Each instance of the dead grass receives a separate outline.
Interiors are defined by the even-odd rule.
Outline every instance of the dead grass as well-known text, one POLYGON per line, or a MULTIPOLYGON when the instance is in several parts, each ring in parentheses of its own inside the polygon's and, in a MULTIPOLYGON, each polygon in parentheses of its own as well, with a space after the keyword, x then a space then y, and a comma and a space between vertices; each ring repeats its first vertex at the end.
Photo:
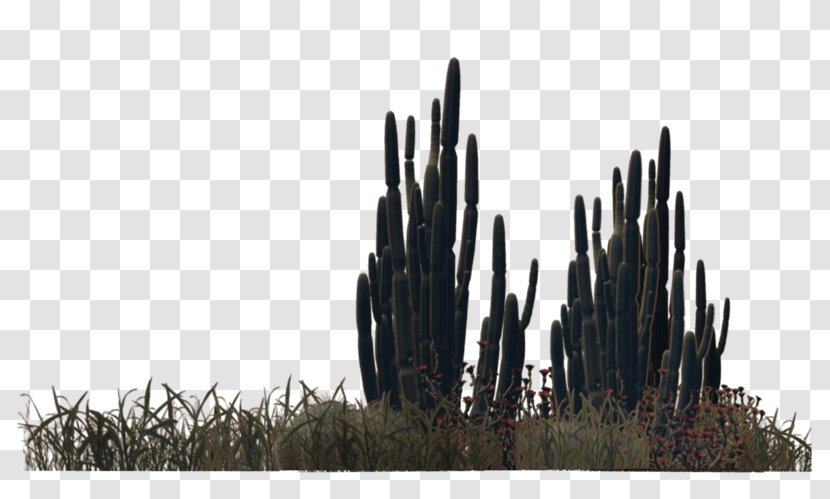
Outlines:
POLYGON ((526 377, 520 400, 512 408, 515 419, 493 409, 487 421, 468 418, 469 403, 465 411, 460 410, 460 387, 453 402, 441 400, 429 414, 409 405, 394 411, 386 398, 369 406, 347 403, 341 384, 330 399, 323 399, 301 381, 299 397, 289 381, 281 396, 272 401, 276 389, 264 394, 260 406, 243 410, 237 396, 230 402, 217 395, 215 384, 202 399, 186 398, 163 383, 167 396, 157 408, 150 404, 151 379, 141 397, 127 411, 125 393, 117 408, 103 413, 82 404, 86 394, 73 404, 53 391, 55 412, 43 418, 32 401, 38 419, 30 421, 28 409, 23 423, 26 465, 28 470, 66 470, 273 471, 277 470, 362 471, 539 469, 713 471, 811 471, 811 446, 793 432, 794 422, 782 422, 758 408, 760 399, 724 386, 715 405, 706 396, 690 417, 671 416, 663 431, 653 424, 658 410, 655 391, 647 391, 641 404, 630 414, 612 393, 594 397, 594 404, 585 399, 580 414, 550 405, 549 389, 533 392, 526 377))

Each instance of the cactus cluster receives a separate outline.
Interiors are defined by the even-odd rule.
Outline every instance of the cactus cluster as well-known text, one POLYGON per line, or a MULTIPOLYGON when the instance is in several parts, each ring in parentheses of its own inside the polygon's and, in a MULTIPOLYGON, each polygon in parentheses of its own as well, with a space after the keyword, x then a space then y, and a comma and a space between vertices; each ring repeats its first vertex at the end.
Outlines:
MULTIPOLYGON (((385 177, 387 192, 378 201, 375 251, 368 257, 368 274, 362 273, 358 276, 356 308, 360 367, 364 393, 369 404, 386 394, 394 407, 402 408, 403 400, 423 408, 433 408, 436 402, 425 379, 436 380, 439 396, 457 400, 464 366, 469 288, 475 250, 479 200, 477 140, 474 134, 468 135, 465 162, 464 210, 458 259, 455 254, 457 197, 457 155, 455 149, 459 136, 460 70, 458 60, 453 58, 448 65, 442 114, 440 101, 436 98, 432 103, 430 152, 423 177, 423 187, 415 180, 414 167, 415 118, 409 116, 406 123, 404 155, 405 184, 408 221, 404 235, 397 128, 395 115, 387 112, 385 126, 385 177), (375 339, 373 344, 371 331, 374 318, 375 339)), ((506 294, 506 261, 504 220, 499 214, 494 221, 491 314, 483 323, 478 381, 492 380, 481 388, 480 411, 493 400, 493 390, 488 390, 498 370, 500 389, 506 391, 518 385, 521 379, 519 372, 524 361, 524 332, 531 317, 539 263, 533 260, 527 301, 520 321, 515 294, 506 294), (498 349, 503 327, 504 333, 500 366, 498 349)))
MULTIPOLYGON (((694 411, 703 387, 709 387, 711 400, 717 401, 716 389, 720 386, 720 364, 727 336, 730 310, 729 298, 725 300, 720 338, 716 345, 714 327, 714 305, 706 303, 704 264, 700 259, 697 264, 695 331, 684 334, 684 300, 683 271, 685 264, 685 227, 683 194, 679 190, 675 198, 674 251, 670 298, 667 288, 669 269, 669 208, 670 136, 668 128, 662 127, 657 164, 651 159, 648 174, 648 202, 642 236, 639 223, 642 177, 642 157, 637 149, 630 156, 625 187, 618 167, 613 170, 613 231, 604 249, 599 231, 601 224, 601 199, 594 199, 592 227, 592 249, 595 277, 592 290, 588 252, 588 242, 584 199, 578 195, 574 204, 574 236, 576 257, 568 267, 567 302, 561 306, 560 319, 553 321, 551 328, 551 358, 553 363, 554 393, 557 404, 565 405, 571 399, 579 411, 583 396, 597 404, 609 390, 619 394, 629 410, 636 408, 646 386, 658 386, 662 403, 669 407, 674 403, 678 414, 694 411), (565 356, 568 360, 567 387, 563 380, 565 356)), ((665 424, 665 413, 657 423, 665 424)))
MULTIPOLYGON (((658 387, 661 403, 682 413, 695 411, 703 387, 711 388, 709 397, 716 402, 731 306, 726 298, 719 341, 715 342, 714 305, 706 303, 704 265, 698 260, 696 272, 696 310, 694 331, 684 332, 685 207, 681 191, 675 196, 673 264, 669 266, 670 133, 662 127, 657 162, 649 161, 647 205, 642 231, 640 225, 642 174, 642 157, 638 149, 631 153, 625 186, 619 167, 612 171, 612 233, 604 248, 600 232, 602 207, 600 198, 594 198, 590 257, 585 202, 580 194, 574 201, 574 257, 567 271, 567 299, 551 326, 550 345, 552 392, 558 415, 569 402, 578 413, 585 399, 595 406, 611 391, 632 411, 648 386, 658 387), (667 288, 671 268, 671 294, 667 288)), ((478 219, 478 160, 476 136, 470 134, 467 141, 463 226, 455 274, 457 155, 461 68, 454 57, 447 70, 443 114, 438 99, 433 99, 430 151, 421 187, 414 177, 414 117, 407 118, 405 140, 405 182, 408 222, 404 236, 396 122, 393 112, 386 113, 385 136, 386 195, 378 200, 376 250, 368 256, 368 274, 360 273, 357 285, 357 317, 359 356, 364 393, 369 403, 387 394, 395 408, 404 400, 430 409, 436 400, 428 395, 424 372, 437 382, 441 396, 451 397, 459 392, 463 373, 469 291, 478 219), (374 344, 371 331, 373 318, 376 327, 374 344)), ((517 295, 506 292, 505 230, 502 215, 494 217, 492 281, 489 315, 482 320, 479 357, 475 372, 471 417, 483 417, 498 404, 515 412, 524 361, 524 335, 532 314, 538 276, 538 260, 532 261, 526 300, 520 317, 517 295)), ((670 409, 654 419, 658 427, 667 423, 670 409)))

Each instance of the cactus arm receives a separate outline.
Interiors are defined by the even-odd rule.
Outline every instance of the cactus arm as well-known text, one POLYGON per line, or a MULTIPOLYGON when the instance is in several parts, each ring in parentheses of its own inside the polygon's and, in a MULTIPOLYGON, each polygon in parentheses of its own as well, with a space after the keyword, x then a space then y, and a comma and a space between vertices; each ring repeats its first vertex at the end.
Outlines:
POLYGON ((368 404, 378 399, 377 376, 375 368, 374 352, 371 331, 372 324, 370 287, 368 275, 361 273, 358 277, 356 295, 356 323, 358 331, 358 352, 362 383, 364 394, 368 404))
POLYGON ((538 261, 535 257, 531 262, 528 285, 525 304, 523 310, 521 318, 521 329, 527 329, 530 323, 534 305, 538 280, 538 274, 539 270, 538 261))
POLYGON ((619 222, 623 221, 621 206, 618 204, 617 199, 618 186, 622 185, 621 171, 619 167, 614 167, 612 178, 612 194, 611 198, 612 212, 612 233, 621 233, 623 227, 619 227, 619 222))
MULTIPOLYGON (((468 313, 469 286, 471 275, 471 271, 465 271, 461 287, 459 291, 454 309, 455 311, 455 322, 454 326, 455 336, 455 342, 453 348, 454 355, 453 362, 453 369, 460 374, 460 367, 464 359, 464 350, 466 339, 466 328, 468 313)), ((471 245, 473 241, 467 241, 467 245, 471 245)))
MULTIPOLYGON (((583 318, 582 314, 581 299, 577 298, 570 310, 570 329, 571 343, 573 350, 569 360, 568 371, 571 387, 578 399, 579 395, 585 392, 585 378, 583 352, 580 338, 582 329, 582 324, 583 318)), ((576 406, 575 410, 580 410, 576 406)))
POLYGON ((727 297, 724 304, 721 331, 717 350, 719 355, 723 355, 725 348, 727 336, 729 328, 730 308, 730 299, 727 297))
POLYGON ((449 352, 451 332, 447 328, 448 321, 447 317, 451 315, 451 306, 453 302, 448 302, 445 293, 447 279, 446 272, 446 259, 444 255, 446 248, 445 238, 446 232, 445 228, 446 220, 445 208, 442 202, 438 201, 435 206, 433 217, 433 228, 431 241, 430 274, 430 321, 431 353, 437 352, 438 362, 436 373, 443 375, 441 381, 442 393, 445 387, 443 379, 449 376, 450 359, 449 352))
POLYGON ((647 211, 655 207, 655 163, 653 159, 650 158, 648 168, 648 183, 647 206, 647 211))
POLYGON ((405 177, 406 199, 408 214, 411 214, 412 202, 411 204, 412 188, 415 183, 414 164, 414 160, 415 124, 414 117, 410 115, 407 117, 405 133, 405 158, 404 167, 405 177))
POLYGON ((560 308, 560 320, 562 328, 563 334, 563 338, 565 350, 565 353, 569 359, 573 352, 573 347, 571 343, 570 330, 570 314, 568 306, 566 304, 562 304, 560 308))
POLYGON ((704 333, 706 317, 706 294, 705 269, 703 260, 697 260, 696 273, 696 305, 695 328, 695 335, 699 346, 700 344, 704 333))
POLYGON ((697 367, 696 356, 696 341, 694 332, 688 330, 683 338, 682 359, 681 368, 682 380, 679 387, 679 391, 677 407, 677 414, 680 415, 686 412, 691 403, 692 397, 691 393, 694 383, 695 371, 697 367))
POLYGON ((684 270, 685 266, 685 217, 684 200, 682 192, 678 190, 675 200, 675 233, 674 238, 675 252, 674 257, 673 270, 684 270))
POLYGON ((375 253, 379 258, 382 254, 383 248, 389 244, 388 240, 387 217, 387 201, 385 196, 380 196, 378 200, 376 215, 376 249, 375 253))
POLYGON ((640 357, 640 365, 642 386, 646 386, 653 379, 656 386, 658 379, 657 371, 664 347, 665 339, 656 328, 656 302, 659 296, 658 271, 658 218, 656 210, 652 208, 646 214, 644 237, 645 257, 645 268, 643 284, 645 296, 639 312, 640 324, 639 336, 641 344, 645 350, 640 357))
POLYGON ((640 229, 638 220, 640 211, 642 172, 642 160, 639 150, 634 150, 631 155, 629 163, 625 202, 625 228, 623 236, 623 257, 631 274, 629 278, 632 300, 636 301, 636 296, 640 288, 639 282, 640 260, 640 229))
POLYGON ((395 340, 395 356, 400 386, 400 393, 412 404, 418 404, 418 377, 411 362, 414 355, 414 337, 412 333, 412 322, 409 298, 409 280, 404 271, 396 271, 393 278, 393 298, 395 311, 393 315, 395 340))
POLYGON ((576 260, 570 260, 567 273, 567 305, 569 308, 573 306, 573 302, 578 298, 578 292, 577 269, 576 260))
POLYGON ((600 231, 601 229, 602 206, 600 197, 596 196, 594 200, 592 211, 592 256, 594 264, 594 270, 595 274, 599 274, 599 255, 602 248, 602 243, 600 231))
POLYGON ((434 98, 431 104, 431 124, 430 147, 428 158, 427 166, 432 165, 437 167, 438 163, 440 149, 441 111, 441 106, 438 98, 434 98))
POLYGON ((505 299, 505 309, 503 323, 503 337, 501 343, 501 352, 500 365, 498 375, 498 381, 495 400, 498 402, 502 401, 508 393, 513 383, 514 374, 512 371, 514 367, 513 362, 518 341, 519 329, 518 304, 516 295, 510 292, 505 299))
POLYGON ((585 208, 583 199, 581 195, 577 195, 575 200, 574 215, 576 262, 577 286, 579 299, 581 303, 582 328, 580 332, 585 355, 584 361, 586 388, 589 392, 598 391, 602 385, 602 372, 600 362, 599 347, 590 277, 590 266, 587 253, 588 245, 585 208))
POLYGON ((379 266, 374 253, 370 253, 368 261, 368 273, 370 284, 370 293, 372 314, 375 322, 380 324, 381 318, 380 300, 379 293, 378 270, 379 266))
POLYGON ((478 215, 478 165, 477 142, 474 134, 469 134, 466 147, 465 168, 465 206, 461 240, 462 244, 459 255, 457 272, 456 276, 458 284, 462 282, 464 271, 471 271, 474 258, 474 244, 471 248, 473 252, 468 252, 467 246, 463 243, 467 241, 475 241, 477 229, 478 215))
POLYGON ((552 364, 552 374, 554 398, 557 408, 562 409, 563 404, 567 399, 567 390, 565 370, 563 344, 564 342, 563 329, 559 320, 553 320, 551 327, 550 352, 552 364))

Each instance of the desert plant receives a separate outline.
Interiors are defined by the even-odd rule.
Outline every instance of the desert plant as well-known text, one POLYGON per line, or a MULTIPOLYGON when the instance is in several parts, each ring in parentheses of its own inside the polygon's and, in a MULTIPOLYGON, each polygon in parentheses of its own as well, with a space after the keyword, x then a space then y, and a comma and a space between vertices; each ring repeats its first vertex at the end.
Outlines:
MULTIPOLYGON (((458 408, 464 359, 470 279, 474 257, 478 217, 478 162, 477 141, 473 134, 468 135, 465 162, 465 204, 458 263, 453 250, 456 240, 457 145, 460 95, 460 66, 454 57, 448 65, 442 117, 439 99, 433 99, 430 153, 423 179, 423 193, 414 173, 414 117, 408 117, 405 138, 405 183, 408 219, 405 244, 403 236, 397 133, 395 117, 391 111, 387 113, 385 127, 386 195, 379 198, 377 215, 376 252, 369 255, 369 272, 358 276, 356 311, 361 372, 366 399, 370 404, 389 392, 394 408, 401 409, 403 398, 428 410, 435 408, 436 400, 428 388, 431 381, 439 386, 438 396, 451 398, 458 408), (371 316, 376 322, 374 352, 371 339, 371 316), (423 373, 420 384, 415 372, 423 373)), ((508 324, 510 332, 503 347, 501 368, 498 368, 500 340, 505 310, 506 268, 504 220, 498 215, 494 221, 492 294, 490 319, 482 332, 480 358, 476 380, 476 404, 472 415, 479 417, 487 413, 492 406, 496 371, 501 378, 500 385, 505 390, 512 385, 511 371, 523 363, 523 337, 532 313, 539 262, 533 260, 527 302, 520 322, 508 324)))

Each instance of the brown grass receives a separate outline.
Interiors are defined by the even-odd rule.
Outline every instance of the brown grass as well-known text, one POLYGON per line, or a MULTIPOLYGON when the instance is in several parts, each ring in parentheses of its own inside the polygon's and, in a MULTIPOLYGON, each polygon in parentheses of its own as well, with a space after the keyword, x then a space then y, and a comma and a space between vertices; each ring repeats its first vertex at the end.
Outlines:
POLYGON ((776 413, 771 418, 758 408, 760 400, 737 389, 722 388, 714 405, 705 397, 692 418, 672 415, 664 432, 654 427, 656 392, 648 389, 641 404, 629 414, 611 393, 585 401, 579 415, 550 405, 549 389, 533 392, 526 377, 515 419, 492 414, 487 421, 473 421, 459 405, 442 400, 430 414, 407 404, 400 411, 392 409, 387 398, 370 406, 346 402, 341 382, 331 399, 323 399, 301 381, 301 394, 297 398, 289 379, 283 394, 272 404, 274 390, 266 394, 258 407, 243 410, 237 396, 229 403, 217 395, 215 384, 202 399, 187 400, 164 383, 166 398, 157 409, 150 404, 150 379, 143 396, 133 401, 133 407, 126 411, 126 394, 120 398, 118 408, 105 413, 81 406, 86 393, 74 405, 52 391, 56 412, 44 418, 32 402, 39 419, 30 422, 28 412, 23 421, 26 466, 30 470, 75 470, 272 471, 277 470, 340 471, 549 469, 711 471, 811 471, 811 448, 804 438, 793 434, 794 421, 779 427, 776 413))

